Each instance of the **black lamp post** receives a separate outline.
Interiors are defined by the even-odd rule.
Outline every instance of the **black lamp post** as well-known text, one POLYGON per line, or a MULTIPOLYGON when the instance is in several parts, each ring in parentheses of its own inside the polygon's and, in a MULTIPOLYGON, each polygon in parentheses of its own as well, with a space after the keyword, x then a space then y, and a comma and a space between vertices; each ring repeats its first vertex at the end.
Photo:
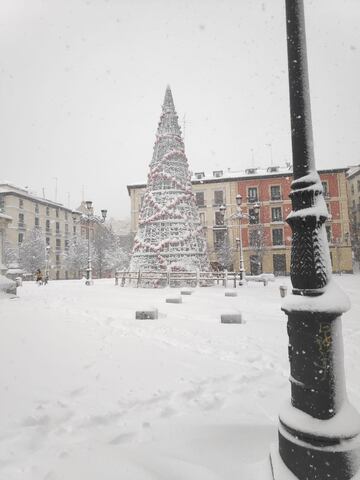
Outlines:
POLYGON ((321 182, 315 168, 306 49, 305 25, 303 0, 286 0, 286 19, 293 161, 292 210, 287 220, 292 229, 291 277, 293 292, 284 303, 282 308, 288 316, 289 353, 291 392, 291 402, 280 412, 279 439, 279 451, 271 454, 274 479, 282 478, 283 463, 299 480, 350 480, 360 466, 359 442, 360 422, 358 413, 347 401, 345 383, 341 326, 341 314, 349 308, 348 299, 331 280, 331 265, 325 225, 328 215, 321 182))
MULTIPOLYGON (((85 201, 85 205, 88 212, 82 214, 80 221, 85 221, 87 226, 88 254, 88 264, 86 272, 86 280, 85 285, 89 286, 93 285, 92 272, 92 260, 91 254, 90 231, 90 223, 104 223, 106 219, 107 213, 106 208, 101 210, 102 219, 93 214, 92 207, 92 201, 85 201)), ((76 215, 74 211, 73 218, 73 222, 76 223, 76 215)))

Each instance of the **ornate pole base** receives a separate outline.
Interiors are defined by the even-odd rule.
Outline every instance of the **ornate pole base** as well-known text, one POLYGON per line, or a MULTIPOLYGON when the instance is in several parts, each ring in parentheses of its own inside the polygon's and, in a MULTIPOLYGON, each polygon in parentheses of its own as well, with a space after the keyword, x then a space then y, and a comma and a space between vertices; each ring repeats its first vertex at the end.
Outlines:
POLYGON ((279 418, 279 452, 272 452, 271 457, 274 480, 285 478, 279 473, 286 468, 299 480, 349 480, 353 478, 360 467, 360 415, 348 401, 346 395, 341 324, 341 314, 349 308, 349 301, 333 281, 329 283, 324 294, 319 296, 311 297, 292 295, 284 302, 282 308, 288 316, 288 324, 291 392, 291 400, 282 408, 279 418))

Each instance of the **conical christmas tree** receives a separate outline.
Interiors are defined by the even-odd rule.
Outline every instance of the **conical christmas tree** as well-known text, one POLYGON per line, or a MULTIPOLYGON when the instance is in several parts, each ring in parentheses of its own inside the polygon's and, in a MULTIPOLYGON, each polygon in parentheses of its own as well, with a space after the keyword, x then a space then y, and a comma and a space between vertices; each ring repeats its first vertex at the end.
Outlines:
POLYGON ((141 270, 152 271, 168 270, 177 271, 193 271, 197 269, 209 271, 209 264, 206 244, 192 188, 187 159, 184 150, 184 145, 169 85, 166 91, 155 142, 153 155, 148 176, 148 183, 139 217, 139 228, 135 238, 130 270, 135 271, 141 270))

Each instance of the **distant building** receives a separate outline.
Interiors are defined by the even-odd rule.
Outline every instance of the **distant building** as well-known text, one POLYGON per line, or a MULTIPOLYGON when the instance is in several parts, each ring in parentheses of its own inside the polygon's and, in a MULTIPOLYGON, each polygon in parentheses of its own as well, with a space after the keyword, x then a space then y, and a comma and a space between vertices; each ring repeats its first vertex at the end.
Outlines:
POLYGON ((347 174, 348 186, 349 212, 351 227, 351 238, 354 256, 354 259, 358 262, 360 262, 360 165, 349 167, 347 174))
MULTIPOLYGON (((237 238, 239 238, 238 220, 223 222, 220 210, 221 205, 226 205, 226 218, 236 212, 236 195, 241 194, 243 212, 251 216, 242 220, 242 238, 246 272, 254 274, 266 272, 278 275, 290 273, 291 231, 285 220, 292 208, 289 197, 292 172, 290 166, 282 167, 272 166, 266 169, 252 168, 239 172, 216 170, 209 176, 202 171, 194 173, 192 177, 192 187, 196 197, 202 223, 205 230, 211 263, 214 268, 221 268, 224 261, 224 245, 226 245, 227 255, 231 257, 231 262, 234 269, 239 271, 239 252, 237 238), (254 214, 253 207, 258 201, 260 205, 260 212, 258 216, 254 214)), ((331 217, 325 224, 330 247, 333 272, 353 272, 352 261, 346 173, 346 167, 319 171, 324 190, 324 195, 331 217)), ((146 184, 135 184, 127 187, 131 202, 131 232, 135 234, 138 227, 138 219, 146 184)))
POLYGON ((12 219, 11 217, 1 212, 1 208, 0 211, 0 275, 6 272, 7 268, 7 267, 4 263, 4 253, 5 245, 6 233, 8 225, 11 223, 12 219))
MULTIPOLYGON (((71 209, 65 207, 61 204, 32 194, 28 189, 19 187, 8 183, 0 183, 0 212, 11 217, 13 221, 9 225, 6 232, 6 243, 16 250, 22 243, 31 230, 38 229, 43 233, 46 245, 50 246, 49 253, 50 279, 64 279, 73 277, 73 272, 67 271, 64 265, 64 254, 69 247, 70 240, 73 236, 78 234, 78 227, 73 221, 71 209)), ((75 214, 80 217, 80 213, 75 214)))

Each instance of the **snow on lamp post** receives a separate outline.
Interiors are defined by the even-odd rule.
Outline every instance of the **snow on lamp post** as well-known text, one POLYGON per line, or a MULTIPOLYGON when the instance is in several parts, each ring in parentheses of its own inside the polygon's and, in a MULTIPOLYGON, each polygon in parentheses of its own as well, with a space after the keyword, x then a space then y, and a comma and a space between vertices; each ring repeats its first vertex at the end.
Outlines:
MULTIPOLYGON (((87 241, 88 239, 87 246, 88 251, 87 253, 88 261, 88 265, 86 271, 86 280, 85 285, 89 286, 93 285, 92 270, 91 244, 90 241, 90 224, 99 223, 104 223, 106 219, 107 213, 106 208, 101 210, 102 219, 93 214, 92 201, 86 201, 85 204, 87 211, 86 213, 83 213, 80 219, 80 222, 85 222, 87 227, 87 241)), ((76 213, 77 212, 73 212, 73 222, 75 223, 77 222, 76 213)))
POLYGON ((50 250, 50 245, 46 245, 45 250, 45 278, 49 278, 49 268, 50 250))
POLYGON ((346 396, 341 325, 341 316, 349 307, 348 299, 331 279, 331 264, 325 224, 328 214, 319 175, 315 170, 306 50, 305 24, 303 0, 286 0, 286 16, 293 164, 293 178, 291 195, 292 210, 287 220, 292 229, 291 278, 293 288, 292 293, 283 304, 282 308, 288 316, 288 322, 291 399, 281 411, 279 418, 279 440, 278 451, 272 450, 271 457, 274 479, 289 478, 288 469, 300 480, 350 480, 359 468, 359 447, 360 417, 349 403, 346 396))
MULTIPOLYGON (((242 238, 242 219, 245 218, 251 219, 251 215, 243 212, 242 207, 242 197, 239 193, 236 196, 236 212, 231 215, 225 219, 226 206, 222 205, 220 208, 220 212, 224 219, 224 222, 227 222, 232 219, 238 219, 238 224, 239 236, 236 240, 236 242, 239 247, 239 272, 240 278, 239 285, 241 286, 246 284, 246 273, 244 265, 244 256, 242 238)), ((253 210, 256 216, 260 212, 260 206, 257 202, 253 207, 253 210)))

